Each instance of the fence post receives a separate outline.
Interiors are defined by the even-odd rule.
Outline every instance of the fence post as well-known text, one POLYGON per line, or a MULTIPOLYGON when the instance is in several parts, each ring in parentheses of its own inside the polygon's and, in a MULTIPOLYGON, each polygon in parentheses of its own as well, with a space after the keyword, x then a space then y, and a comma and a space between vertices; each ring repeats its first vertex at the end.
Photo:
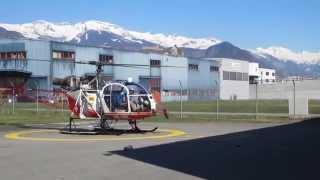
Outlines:
POLYGON ((179 79, 180 91, 180 119, 183 119, 183 109, 182 94, 182 84, 180 80, 179 79))
POLYGON ((63 95, 62 97, 60 91, 59 93, 60 99, 62 103, 62 114, 64 111, 64 104, 63 95))
POLYGON ((12 91, 12 114, 14 114, 15 110, 15 91, 13 86, 12 91))
POLYGON ((219 120, 219 97, 217 97, 216 104, 216 120, 219 120))
POLYGON ((257 121, 258 117, 258 81, 256 81, 255 85, 256 89, 256 93, 254 94, 256 94, 255 101, 255 118, 257 121))
POLYGON ((36 97, 37 95, 36 99, 36 103, 37 113, 39 112, 39 99, 38 101, 39 93, 38 95, 39 91, 38 93, 39 89, 37 85, 36 92, 36 97))
POLYGON ((292 80, 293 84, 293 120, 295 120, 296 112, 296 93, 295 90, 296 92, 295 87, 296 89, 295 84, 295 80, 292 80))
POLYGON ((220 96, 219 87, 218 88, 219 85, 217 80, 215 80, 217 92, 216 107, 216 120, 220 119, 219 118, 219 100, 220 96))

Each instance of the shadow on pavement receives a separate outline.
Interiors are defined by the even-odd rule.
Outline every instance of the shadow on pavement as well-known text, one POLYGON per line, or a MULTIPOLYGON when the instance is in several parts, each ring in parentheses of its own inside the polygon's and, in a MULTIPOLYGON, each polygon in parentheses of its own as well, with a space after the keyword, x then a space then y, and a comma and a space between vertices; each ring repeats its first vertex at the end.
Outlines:
POLYGON ((116 151, 112 153, 173 170, 199 177, 209 179, 269 179, 320 179, 319 167, 320 163, 320 119, 313 119, 291 124, 235 133, 192 140, 183 141, 167 144, 125 151, 116 151))

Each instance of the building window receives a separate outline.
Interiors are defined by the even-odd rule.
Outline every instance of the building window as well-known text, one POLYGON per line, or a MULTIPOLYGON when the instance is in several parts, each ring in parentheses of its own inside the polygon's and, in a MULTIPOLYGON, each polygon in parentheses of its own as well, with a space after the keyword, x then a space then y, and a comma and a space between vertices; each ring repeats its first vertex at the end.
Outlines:
POLYGON ((269 72, 266 72, 266 76, 269 76, 269 72))
POLYGON ((242 81, 248 81, 249 79, 248 73, 242 73, 242 81))
POLYGON ((71 60, 75 60, 75 52, 67 51, 53 51, 52 57, 54 58, 52 59, 56 59, 71 60))
POLYGON ((26 59, 26 52, 24 51, 19 51, 15 52, 0 52, 0 59, 3 60, 22 60, 26 59))
POLYGON ((100 56, 99 54, 99 61, 106 64, 113 64, 113 56, 109 55, 105 55, 101 54, 100 56))
POLYGON ((275 73, 273 71, 272 76, 275 76, 275 73))
POLYGON ((158 60, 151 59, 150 62, 150 66, 153 67, 160 67, 161 66, 161 62, 162 61, 158 60))
POLYGON ((248 73, 235 72, 223 71, 223 80, 227 80, 240 81, 249 81, 249 78, 248 73))
POLYGON ((219 71, 219 67, 215 66, 210 66, 210 72, 215 72, 219 71))
POLYGON ((189 71, 199 71, 199 68, 197 64, 190 64, 188 65, 189 71))
POLYGON ((230 79, 229 76, 229 72, 227 71, 223 71, 223 80, 229 80, 230 79))
POLYGON ((234 72, 230 72, 230 80, 237 80, 236 75, 238 73, 234 72))
POLYGON ((243 80, 242 73, 240 72, 236 72, 236 80, 238 81, 242 81, 243 80))

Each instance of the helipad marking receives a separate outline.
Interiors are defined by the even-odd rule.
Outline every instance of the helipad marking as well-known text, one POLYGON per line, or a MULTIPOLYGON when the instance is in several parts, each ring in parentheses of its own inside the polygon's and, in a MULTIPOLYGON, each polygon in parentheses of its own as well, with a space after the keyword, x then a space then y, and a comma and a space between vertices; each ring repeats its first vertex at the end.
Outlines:
POLYGON ((5 136, 7 139, 16 140, 23 140, 36 141, 57 142, 79 142, 100 141, 114 141, 131 140, 135 140, 156 139, 162 139, 175 137, 179 136, 186 135, 186 132, 180 130, 172 129, 161 129, 160 132, 166 132, 169 134, 161 135, 157 135, 141 137, 114 137, 94 138, 81 138, 77 139, 59 138, 51 138, 31 137, 26 137, 26 135, 34 134, 36 133, 55 132, 59 133, 59 131, 57 130, 40 130, 22 131, 14 132, 6 134, 5 136))

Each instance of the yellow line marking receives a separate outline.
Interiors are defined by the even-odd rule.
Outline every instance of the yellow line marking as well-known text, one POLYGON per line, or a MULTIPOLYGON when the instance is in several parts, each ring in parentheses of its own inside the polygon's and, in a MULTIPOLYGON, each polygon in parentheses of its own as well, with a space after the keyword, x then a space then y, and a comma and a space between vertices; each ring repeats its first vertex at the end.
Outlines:
POLYGON ((31 137, 26 137, 26 135, 34 134, 36 133, 55 132, 59 133, 59 131, 57 130, 36 130, 24 131, 12 132, 5 135, 5 138, 13 140, 24 140, 35 141, 56 142, 80 142, 101 141, 116 141, 131 140, 135 140, 156 139, 162 139, 176 137, 186 135, 186 132, 180 130, 174 129, 161 129, 160 132, 166 132, 169 134, 161 135, 157 135, 141 137, 116 137, 96 138, 81 138, 77 139, 59 138, 51 138, 31 137))

